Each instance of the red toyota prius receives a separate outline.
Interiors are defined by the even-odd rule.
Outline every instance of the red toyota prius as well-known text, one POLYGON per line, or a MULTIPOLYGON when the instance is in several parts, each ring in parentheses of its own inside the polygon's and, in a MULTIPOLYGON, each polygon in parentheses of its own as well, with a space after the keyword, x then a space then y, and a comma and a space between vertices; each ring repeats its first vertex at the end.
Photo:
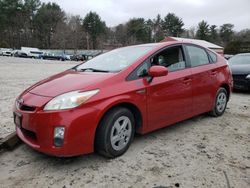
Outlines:
POLYGON ((71 69, 50 77, 37 83, 26 90, 17 98, 14 107, 14 119, 17 135, 28 145, 41 152, 57 156, 72 156, 90 153, 94 151, 111 158, 122 155, 129 148, 135 133, 144 134, 209 111, 214 116, 219 116, 224 113, 232 89, 232 76, 225 59, 211 50, 191 43, 173 42, 166 42, 125 47, 113 50, 96 57, 71 69))

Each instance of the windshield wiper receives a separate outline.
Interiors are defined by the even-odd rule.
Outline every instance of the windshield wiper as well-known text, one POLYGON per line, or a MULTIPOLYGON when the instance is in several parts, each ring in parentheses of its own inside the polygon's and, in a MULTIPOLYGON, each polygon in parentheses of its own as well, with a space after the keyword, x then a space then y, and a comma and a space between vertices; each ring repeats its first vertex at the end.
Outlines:
POLYGON ((83 71, 96 72, 110 72, 110 71, 98 69, 92 68, 84 68, 82 69, 78 69, 78 71, 83 71))

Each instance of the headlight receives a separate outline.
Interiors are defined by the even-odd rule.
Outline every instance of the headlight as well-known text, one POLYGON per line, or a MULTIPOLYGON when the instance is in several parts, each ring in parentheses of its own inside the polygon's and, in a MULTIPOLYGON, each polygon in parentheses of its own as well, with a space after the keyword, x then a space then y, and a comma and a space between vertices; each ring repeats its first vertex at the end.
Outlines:
POLYGON ((246 79, 250 80, 250 74, 246 76, 246 79))
POLYGON ((69 109, 74 108, 84 103, 90 98, 99 92, 99 88, 95 90, 88 91, 84 92, 76 91, 66 93, 58 96, 54 98, 45 105, 44 109, 45 111, 50 110, 58 110, 69 109))

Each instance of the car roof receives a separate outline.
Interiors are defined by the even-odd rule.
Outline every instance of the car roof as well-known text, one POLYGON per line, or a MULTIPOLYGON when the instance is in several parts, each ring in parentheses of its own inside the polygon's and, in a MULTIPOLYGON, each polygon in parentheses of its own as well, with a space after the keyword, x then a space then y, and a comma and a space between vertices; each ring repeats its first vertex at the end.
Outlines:
POLYGON ((138 47, 136 46, 141 47, 145 47, 143 46, 148 47, 146 46, 151 47, 155 47, 157 48, 167 46, 174 44, 187 44, 196 45, 204 48, 208 48, 207 47, 194 43, 190 42, 180 41, 169 41, 165 42, 151 43, 150 43, 135 45, 132 46, 138 47))
POLYGON ((150 43, 136 45, 132 45, 134 46, 143 47, 145 46, 146 47, 147 46, 152 47, 156 47, 165 46, 173 44, 183 43, 184 42, 174 41, 169 41, 167 42, 150 43))

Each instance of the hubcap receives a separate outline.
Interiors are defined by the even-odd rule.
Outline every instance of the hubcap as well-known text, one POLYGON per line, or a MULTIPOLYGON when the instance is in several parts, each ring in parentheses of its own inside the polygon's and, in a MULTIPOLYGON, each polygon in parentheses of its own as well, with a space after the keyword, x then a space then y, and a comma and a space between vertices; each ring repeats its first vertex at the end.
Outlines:
POLYGON ((220 93, 217 98, 216 107, 217 109, 220 113, 223 112, 226 106, 227 101, 227 97, 225 93, 220 93))
POLYGON ((111 134, 110 137, 112 148, 117 151, 124 149, 127 145, 131 137, 132 131, 132 127, 130 119, 126 116, 120 116, 115 122, 111 130, 111 134))

